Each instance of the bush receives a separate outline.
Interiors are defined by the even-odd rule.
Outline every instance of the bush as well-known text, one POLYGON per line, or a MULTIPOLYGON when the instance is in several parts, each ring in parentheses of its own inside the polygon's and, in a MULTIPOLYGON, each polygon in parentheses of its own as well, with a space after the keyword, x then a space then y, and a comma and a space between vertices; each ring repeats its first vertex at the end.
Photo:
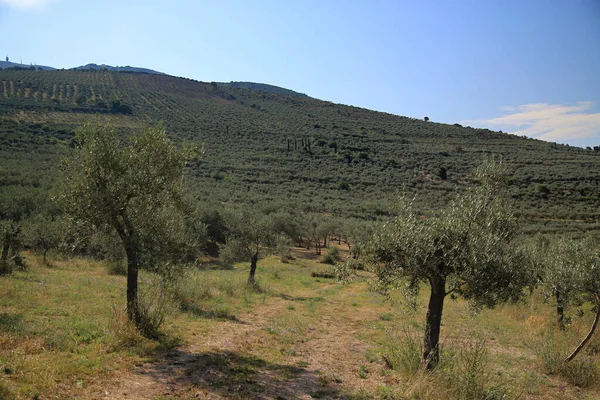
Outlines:
POLYGON ((419 371, 421 367, 423 350, 421 329, 417 329, 413 327, 405 327, 399 336, 393 335, 389 336, 387 342, 384 346, 383 360, 390 369, 402 372, 406 374, 413 375, 419 371))
POLYGON ((547 328, 539 332, 532 342, 532 348, 540 361, 544 372, 549 375, 561 376, 570 383, 577 386, 585 388, 595 385, 600 379, 600 373, 595 356, 591 350, 589 354, 582 354, 577 358, 566 364, 565 359, 573 346, 568 337, 570 332, 560 332, 554 328, 547 328))
POLYGON ((134 324, 127 317, 126 309, 123 307, 119 307, 113 304, 112 312, 112 316, 109 322, 109 346, 111 350, 116 351, 126 348, 140 348, 144 342, 144 338, 134 324))
POLYGON ((175 312, 176 308, 173 298, 172 286, 165 280, 158 276, 152 275, 144 281, 140 287, 139 296, 139 309, 141 321, 139 326, 142 334, 147 337, 152 338, 157 338, 161 327, 167 317, 175 312))
POLYGON ((124 262, 115 260, 111 260, 106 263, 106 265, 107 273, 110 275, 127 276, 127 268, 124 262))
POLYGON ((280 258, 281 263, 288 263, 293 258, 291 250, 291 240, 284 235, 279 235, 276 239, 276 253, 280 258))
POLYGON ((339 249, 335 246, 329 248, 327 254, 323 256, 321 262, 324 263, 334 265, 339 261, 339 249))

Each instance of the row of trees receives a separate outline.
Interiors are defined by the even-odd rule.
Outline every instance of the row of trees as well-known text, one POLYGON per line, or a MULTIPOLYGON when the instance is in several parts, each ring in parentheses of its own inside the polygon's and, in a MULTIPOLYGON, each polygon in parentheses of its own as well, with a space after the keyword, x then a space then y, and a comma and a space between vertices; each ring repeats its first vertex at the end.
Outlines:
MULTIPOLYGON (((528 248, 517 242, 518 226, 506 197, 506 170, 502 164, 492 160, 484 163, 474 174, 475 184, 434 215, 424 217, 412 201, 400 201, 396 216, 371 233, 370 225, 342 223, 337 219, 302 215, 292 210, 274 206, 212 211, 200 210, 186 191, 185 169, 196 162, 202 151, 192 146, 179 148, 170 141, 161 125, 144 127, 123 142, 112 128, 86 124, 78 131, 72 155, 64 162, 64 186, 59 200, 68 216, 66 226, 73 227, 83 226, 118 239, 127 262, 127 307, 129 319, 140 327, 144 322, 140 314, 137 291, 139 269, 145 268, 167 275, 196 257, 201 251, 222 249, 223 259, 250 261, 249 285, 254 285, 258 258, 294 240, 309 248, 313 243, 317 254, 333 235, 350 243, 354 260, 367 251, 372 269, 383 292, 400 287, 409 298, 416 296, 422 282, 430 286, 424 343, 423 365, 431 370, 439 361, 439 342, 444 303, 447 296, 461 296, 476 305, 492 307, 498 303, 522 298, 525 288, 544 284, 556 297, 559 324, 564 323, 564 310, 567 305, 589 300, 596 302, 598 311, 590 333, 568 359, 572 359, 591 337, 600 317, 600 262, 592 244, 563 240, 553 243, 542 240, 528 248)), ((2 226, 3 244, 0 267, 7 264, 7 255, 19 234, 21 218, 29 213, 26 201, 13 216, 6 215, 2 226)), ((52 232, 64 232, 57 219, 30 219, 40 228, 34 245, 43 250, 57 245, 52 232)))
MULTIPOLYGON (((91 236, 105 236, 104 243, 114 247, 114 239, 120 241, 120 248, 101 252, 116 260, 123 256, 127 263, 127 308, 130 321, 142 326, 137 294, 139 269, 144 268, 163 274, 169 274, 182 265, 194 260, 202 251, 218 255, 220 249, 228 261, 251 261, 251 268, 248 283, 254 285, 257 263, 259 258, 295 241, 309 248, 313 243, 318 254, 331 236, 358 244, 354 247, 357 258, 362 244, 361 232, 365 231, 365 223, 352 223, 334 218, 302 214, 293 209, 273 205, 241 209, 200 209, 196 200, 188 194, 185 178, 186 168, 194 165, 202 154, 202 150, 189 145, 179 148, 169 140, 162 125, 144 127, 123 141, 113 127, 87 124, 76 132, 71 155, 63 161, 63 186, 54 204, 64 212, 64 217, 56 210, 50 215, 37 215, 24 201, 22 207, 6 207, 17 211, 2 218, 3 247, 2 258, 4 267, 9 265, 7 258, 10 249, 17 255, 18 243, 23 241, 44 254, 62 244, 75 251, 89 251, 91 236), (21 232, 22 226, 31 226, 33 234, 26 238, 21 232)), ((13 200, 20 197, 12 193, 8 195, 13 200)))

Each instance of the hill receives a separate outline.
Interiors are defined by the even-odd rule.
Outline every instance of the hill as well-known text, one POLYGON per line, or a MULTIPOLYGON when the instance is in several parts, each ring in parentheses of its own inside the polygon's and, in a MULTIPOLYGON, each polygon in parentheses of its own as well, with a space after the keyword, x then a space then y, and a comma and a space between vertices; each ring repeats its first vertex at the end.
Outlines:
POLYGON ((94 63, 90 63, 85 65, 73 68, 76 70, 103 70, 117 72, 126 72, 143 73, 164 75, 164 73, 149 69, 145 68, 138 67, 124 66, 121 67, 117 66, 114 67, 109 65, 103 64, 99 65, 94 63))
POLYGON ((232 82, 226 83, 218 83, 218 84, 226 87, 250 89, 254 90, 283 95, 283 96, 287 96, 308 97, 306 94, 297 92, 287 89, 272 85, 262 83, 246 82, 232 82))
POLYGON ((173 139, 181 143, 189 140, 205 144, 206 152, 201 164, 190 176, 196 197, 226 203, 293 203, 305 211, 374 219, 393 212, 393 202, 398 193, 415 194, 424 214, 433 212, 466 186, 473 169, 484 157, 502 156, 512 169, 511 195, 521 216, 528 221, 530 230, 598 229, 600 186, 600 156, 597 152, 482 129, 435 123, 328 102, 302 96, 281 94, 247 85, 207 83, 165 75, 120 73, 100 70, 32 71, 0 71, 0 184, 1 188, 26 187, 46 193, 54 184, 58 162, 73 137, 75 129, 85 120, 113 123, 125 135, 141 124, 163 120, 173 139))
POLYGON ((37 69, 47 70, 48 71, 55 70, 55 68, 47 66, 37 65, 29 65, 25 64, 15 63, 8 61, 0 61, 0 67, 1 69, 12 68, 24 68, 29 69, 33 67, 37 69))

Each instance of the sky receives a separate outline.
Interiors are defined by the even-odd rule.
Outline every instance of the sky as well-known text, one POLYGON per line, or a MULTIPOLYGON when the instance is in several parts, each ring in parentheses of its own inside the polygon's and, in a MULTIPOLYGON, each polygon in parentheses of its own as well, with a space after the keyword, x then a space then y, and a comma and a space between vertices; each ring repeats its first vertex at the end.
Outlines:
POLYGON ((155 1, 151 0, 0 0, 0 56, 8 55, 12 61, 69 68, 90 63, 144 67, 174 75, 210 82, 248 81, 272 84, 308 94, 319 99, 417 118, 429 117, 431 121, 483 127, 581 147, 600 145, 600 0, 365 0, 276 0, 272 1, 190 0, 155 1))

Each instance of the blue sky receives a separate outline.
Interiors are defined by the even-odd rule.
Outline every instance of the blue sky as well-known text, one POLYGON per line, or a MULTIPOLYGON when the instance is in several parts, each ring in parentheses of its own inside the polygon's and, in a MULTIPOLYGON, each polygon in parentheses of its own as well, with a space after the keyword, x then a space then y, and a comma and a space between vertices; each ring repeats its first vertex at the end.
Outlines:
POLYGON ((429 116, 433 121, 486 127, 578 146, 600 145, 600 0, 528 0, 344 1, 328 0, 226 1, 176 0, 166 1, 0 0, 0 54, 5 53, 13 60, 67 68, 92 62, 147 67, 171 74, 206 81, 251 81, 268 83, 296 90, 321 99, 419 118, 429 116))

